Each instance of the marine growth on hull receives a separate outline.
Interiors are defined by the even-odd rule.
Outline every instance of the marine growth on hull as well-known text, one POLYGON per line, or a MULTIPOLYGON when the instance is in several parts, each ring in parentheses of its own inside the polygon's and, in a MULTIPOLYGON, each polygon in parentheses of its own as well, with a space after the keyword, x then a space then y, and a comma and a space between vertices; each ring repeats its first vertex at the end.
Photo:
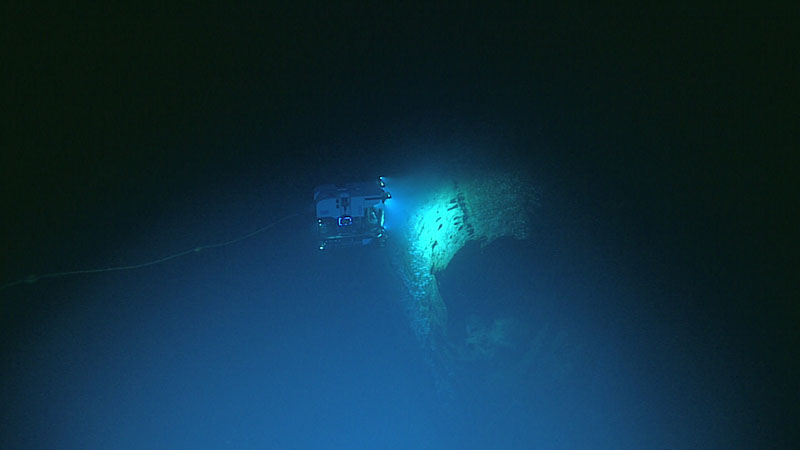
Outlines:
MULTIPOLYGON (((499 237, 508 237, 521 240, 527 238, 531 216, 537 203, 536 191, 518 175, 506 173, 490 173, 484 174, 466 173, 443 179, 422 195, 418 197, 403 227, 403 237, 395 236, 392 240, 397 261, 407 292, 404 305, 414 331, 423 345, 434 351, 448 346, 447 337, 447 306, 438 289, 437 274, 445 270, 456 253, 470 241, 477 241, 486 246, 499 237)), ((479 337, 474 337, 473 347, 493 351, 487 345, 503 345, 502 339, 479 341, 479 337)))

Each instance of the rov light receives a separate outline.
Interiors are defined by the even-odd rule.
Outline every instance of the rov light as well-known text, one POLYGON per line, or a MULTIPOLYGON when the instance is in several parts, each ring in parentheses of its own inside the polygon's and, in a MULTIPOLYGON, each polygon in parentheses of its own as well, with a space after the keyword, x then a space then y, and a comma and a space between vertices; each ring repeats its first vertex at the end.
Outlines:
POLYGON ((383 188, 386 186, 383 177, 380 177, 378 178, 380 187, 383 188))
POLYGON ((339 227, 343 227, 348 226, 352 224, 352 217, 350 216, 342 216, 338 218, 338 225, 339 227))

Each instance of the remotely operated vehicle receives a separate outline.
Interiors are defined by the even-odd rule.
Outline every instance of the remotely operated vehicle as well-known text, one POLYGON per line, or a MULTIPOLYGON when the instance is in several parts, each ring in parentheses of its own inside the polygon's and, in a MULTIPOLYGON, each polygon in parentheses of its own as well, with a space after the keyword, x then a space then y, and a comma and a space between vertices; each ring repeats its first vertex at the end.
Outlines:
POLYGON ((317 237, 319 249, 323 250, 337 247, 364 246, 374 244, 384 246, 386 238, 386 232, 384 227, 385 215, 385 201, 391 197, 390 193, 385 190, 386 185, 382 177, 370 182, 347 183, 342 185, 330 184, 322 185, 316 188, 314 194, 314 203, 317 222, 317 237))

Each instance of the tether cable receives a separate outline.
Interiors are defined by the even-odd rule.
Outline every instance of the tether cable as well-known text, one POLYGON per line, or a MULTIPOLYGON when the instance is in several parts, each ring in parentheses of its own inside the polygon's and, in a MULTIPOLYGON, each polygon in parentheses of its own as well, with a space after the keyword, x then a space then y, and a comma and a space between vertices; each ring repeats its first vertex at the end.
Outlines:
POLYGON ((33 284, 42 279, 68 277, 69 276, 131 270, 143 268, 156 265, 190 254, 210 249, 228 246, 243 241, 261 233, 273 227, 278 224, 298 215, 300 213, 295 213, 284 217, 263 227, 233 239, 217 243, 199 246, 172 254, 161 258, 137 264, 89 269, 74 270, 42 274, 40 275, 32 274, 20 279, 0 285, 0 291, 22 284, 33 284))

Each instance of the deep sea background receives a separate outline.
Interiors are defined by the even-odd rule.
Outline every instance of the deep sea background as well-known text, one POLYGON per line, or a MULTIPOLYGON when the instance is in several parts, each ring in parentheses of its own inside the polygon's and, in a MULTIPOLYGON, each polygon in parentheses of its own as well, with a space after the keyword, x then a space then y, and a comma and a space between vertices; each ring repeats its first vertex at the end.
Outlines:
POLYGON ((662 448, 667 449, 798 448, 800 385, 796 268, 797 162, 797 9, 751 11, 700 7, 626 10, 525 8, 349 7, 326 4, 313 7, 113 5, 10 8, 4 36, 4 116, 0 156, 0 284, 37 274, 134 264, 240 236, 292 215, 279 225, 244 241, 135 270, 41 279, 0 289, 0 449, 275 448, 662 448), (456 365, 444 395, 402 311, 403 287, 381 248, 318 252, 313 239, 312 192, 317 184, 422 172, 451 165, 512 166, 526 174, 542 196, 527 241, 501 239, 486 247, 467 245, 438 279, 453 319, 473 313, 515 317, 525 325, 518 344, 490 361, 456 365), (535 339, 542 344, 528 370, 518 370, 523 346, 535 339))

